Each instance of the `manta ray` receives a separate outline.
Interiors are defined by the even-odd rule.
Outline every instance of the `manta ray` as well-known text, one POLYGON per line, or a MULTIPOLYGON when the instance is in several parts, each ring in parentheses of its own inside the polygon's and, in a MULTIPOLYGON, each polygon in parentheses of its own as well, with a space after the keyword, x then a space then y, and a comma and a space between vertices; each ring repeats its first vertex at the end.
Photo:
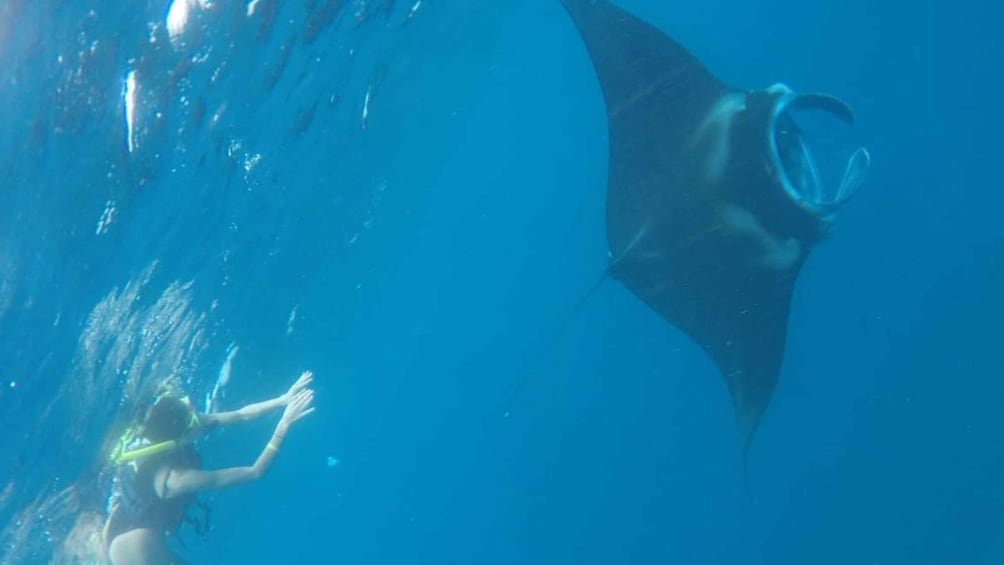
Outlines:
POLYGON ((604 0, 561 0, 585 43, 602 88, 609 124, 609 167, 606 206, 607 243, 612 260, 607 271, 660 316, 684 332, 707 353, 720 370, 732 398, 745 455, 774 390, 782 362, 792 293, 799 271, 813 247, 828 234, 834 211, 858 190, 870 166, 870 154, 862 147, 851 154, 840 183, 825 184, 806 135, 795 118, 799 111, 823 111, 850 125, 855 118, 848 104, 826 94, 800 94, 780 83, 759 91, 733 87, 719 80, 682 46, 656 28, 604 0))

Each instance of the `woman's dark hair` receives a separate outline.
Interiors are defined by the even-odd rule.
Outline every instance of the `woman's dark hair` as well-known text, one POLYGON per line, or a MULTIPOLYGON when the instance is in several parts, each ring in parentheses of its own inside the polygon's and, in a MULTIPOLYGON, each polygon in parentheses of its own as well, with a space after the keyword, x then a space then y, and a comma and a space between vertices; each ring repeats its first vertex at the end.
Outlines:
POLYGON ((149 410, 144 421, 143 434, 149 441, 156 443, 171 440, 177 440, 181 438, 188 432, 192 417, 191 409, 188 404, 177 398, 171 397, 164 397, 157 400, 149 410))

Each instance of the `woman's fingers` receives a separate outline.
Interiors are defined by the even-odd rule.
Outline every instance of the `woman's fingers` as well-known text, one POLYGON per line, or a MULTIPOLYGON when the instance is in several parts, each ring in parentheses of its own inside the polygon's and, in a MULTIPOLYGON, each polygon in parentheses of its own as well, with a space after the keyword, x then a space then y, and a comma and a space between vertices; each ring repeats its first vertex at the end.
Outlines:
POLYGON ((314 390, 307 388, 294 393, 288 403, 283 417, 289 423, 294 423, 315 410, 311 405, 314 395, 314 390))
POLYGON ((291 403, 292 407, 296 410, 302 410, 308 406, 313 401, 313 392, 310 388, 306 390, 302 391, 296 395, 291 403))
POLYGON ((313 375, 312 372, 308 370, 303 372, 300 376, 296 382, 294 386, 298 386, 301 388, 306 385, 311 383, 313 375))
POLYGON ((313 376, 312 372, 308 370, 303 372, 290 388, 288 394, 293 395, 301 391, 306 387, 310 385, 313 376))
POLYGON ((314 408, 310 408, 304 411, 298 411, 297 413, 293 414, 291 418, 291 422, 296 422, 314 411, 314 408))

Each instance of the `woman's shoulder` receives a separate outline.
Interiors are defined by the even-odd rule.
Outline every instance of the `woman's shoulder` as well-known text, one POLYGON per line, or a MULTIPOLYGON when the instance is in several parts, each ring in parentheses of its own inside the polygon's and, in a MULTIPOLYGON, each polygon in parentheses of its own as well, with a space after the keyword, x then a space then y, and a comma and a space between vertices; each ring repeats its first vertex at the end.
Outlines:
POLYGON ((181 445, 169 451, 151 456, 140 462, 137 469, 139 475, 157 475, 172 469, 191 469, 201 467, 201 457, 195 448, 190 445, 181 445))
POLYGON ((201 459, 197 451, 191 445, 185 445, 177 448, 168 453, 163 454, 163 458, 158 461, 151 461, 150 476, 151 485, 158 498, 165 498, 167 478, 172 471, 199 469, 201 465, 201 459))

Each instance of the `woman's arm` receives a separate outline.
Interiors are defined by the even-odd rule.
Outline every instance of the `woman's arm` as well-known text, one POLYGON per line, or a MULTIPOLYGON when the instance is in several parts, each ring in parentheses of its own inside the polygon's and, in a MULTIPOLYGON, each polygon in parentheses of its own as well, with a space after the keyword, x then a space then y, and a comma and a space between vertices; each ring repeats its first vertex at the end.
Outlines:
POLYGON ((200 423, 207 427, 218 425, 228 425, 236 423, 249 421, 257 418, 276 408, 287 405, 286 394, 278 397, 268 400, 247 405, 237 410, 233 411, 204 414, 200 414, 199 419, 200 423))
POLYGON ((281 419, 268 443, 251 466, 230 468, 213 471, 206 471, 194 469, 166 469, 155 478, 155 489, 160 497, 165 499, 206 490, 215 489, 255 481, 264 476, 274 462, 290 426, 297 421, 312 412, 313 390, 307 389, 297 393, 288 404, 281 419))
POLYGON ((308 387, 312 381, 312 371, 304 371, 285 394, 272 399, 247 405, 235 411, 199 415, 199 420, 203 427, 211 428, 217 425, 226 425, 253 420, 277 408, 288 405, 290 401, 297 394, 308 387))

